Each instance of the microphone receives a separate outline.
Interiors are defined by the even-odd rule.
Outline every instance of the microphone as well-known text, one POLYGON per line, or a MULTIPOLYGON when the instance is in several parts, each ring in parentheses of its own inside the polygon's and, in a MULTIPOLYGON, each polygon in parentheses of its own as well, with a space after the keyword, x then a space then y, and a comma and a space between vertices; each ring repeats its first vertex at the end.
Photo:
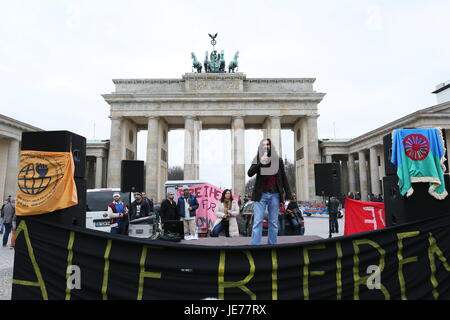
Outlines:
MULTIPOLYGON (((268 155, 267 150, 265 150, 263 156, 263 157, 267 157, 268 155)), ((264 165, 268 163, 269 162, 265 161, 261 163, 265 164, 264 165)))

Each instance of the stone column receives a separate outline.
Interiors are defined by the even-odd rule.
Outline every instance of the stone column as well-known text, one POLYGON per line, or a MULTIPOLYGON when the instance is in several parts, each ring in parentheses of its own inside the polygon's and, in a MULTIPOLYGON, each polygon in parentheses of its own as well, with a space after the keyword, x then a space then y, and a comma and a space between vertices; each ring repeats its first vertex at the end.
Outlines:
POLYGON ((148 195, 158 195, 158 183, 159 169, 158 171, 160 150, 159 145, 159 121, 160 121, 159 117, 148 117, 148 131, 147 146, 146 167, 145 190, 148 195))
POLYGON ((268 138, 271 139, 272 144, 280 157, 284 157, 282 156, 281 135, 281 117, 279 116, 271 116, 267 118, 266 119, 263 124, 263 137, 264 139, 268 138))
POLYGON ((348 192, 348 170, 347 161, 344 159, 341 164, 341 189, 342 193, 347 194, 348 192))
POLYGON ((307 155, 308 161, 307 159, 308 169, 308 186, 309 192, 308 190, 309 199, 316 199, 315 192, 315 183, 314 164, 322 162, 320 160, 318 141, 318 136, 317 121, 318 115, 315 116, 309 116, 306 118, 307 132, 307 155))
POLYGON ((194 174, 195 180, 199 179, 200 173, 199 165, 200 159, 199 150, 200 152, 200 133, 202 129, 202 121, 197 119, 194 122, 194 138, 193 142, 194 158, 193 157, 194 162, 193 162, 195 170, 194 169, 194 174))
POLYGON ((333 156, 329 155, 324 156, 326 157, 325 162, 327 163, 331 163, 332 161, 332 157, 333 156))
POLYGON ((96 159, 96 164, 95 183, 95 188, 100 189, 98 188, 102 188, 103 169, 103 157, 99 156, 97 156, 96 159))
POLYGON ((245 190, 245 179, 246 175, 245 166, 245 123, 243 117, 233 117, 232 122, 232 128, 231 133, 232 143, 232 189, 233 193, 239 196, 244 196, 245 190))
POLYGON ((348 171, 349 187, 349 191, 355 193, 356 191, 355 169, 355 165, 353 153, 352 155, 351 152, 348 156, 348 171))
POLYGON ((370 164, 371 184, 371 193, 377 195, 381 193, 379 181, 379 170, 377 152, 377 148, 374 146, 370 148, 370 164))
POLYGON ((122 130, 123 118, 111 118, 111 127, 110 144, 108 162, 108 178, 107 184, 108 188, 120 188, 121 161, 124 158, 123 151, 122 130))
POLYGON ((185 130, 184 153, 184 180, 194 180, 198 179, 196 176, 195 155, 197 154, 197 150, 195 148, 195 118, 192 116, 185 116, 185 130))
POLYGON ((10 195, 15 198, 17 190, 17 181, 19 161, 19 140, 15 139, 11 139, 9 144, 8 151, 7 166, 5 186, 5 193, 6 197, 10 195))
POLYGON ((359 160, 359 166, 360 186, 361 199, 362 201, 366 201, 368 200, 367 196, 368 194, 367 181, 367 167, 366 163, 365 152, 364 151, 360 151, 358 152, 359 160))

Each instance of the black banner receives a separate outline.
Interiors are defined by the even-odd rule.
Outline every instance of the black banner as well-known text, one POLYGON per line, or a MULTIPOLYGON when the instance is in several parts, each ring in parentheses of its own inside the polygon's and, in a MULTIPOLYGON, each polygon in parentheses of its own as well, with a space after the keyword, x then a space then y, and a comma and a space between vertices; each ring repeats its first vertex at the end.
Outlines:
POLYGON ((383 300, 418 299, 450 299, 450 216, 429 219, 400 226, 355 235, 295 244, 227 247, 216 247, 137 239, 75 227, 65 227, 31 217, 20 220, 16 234, 15 256, 12 299, 56 299, 60 300, 97 299, 176 299, 199 300, 208 298, 221 299, 287 300, 292 299, 315 300, 319 299, 340 300, 367 299, 383 300))

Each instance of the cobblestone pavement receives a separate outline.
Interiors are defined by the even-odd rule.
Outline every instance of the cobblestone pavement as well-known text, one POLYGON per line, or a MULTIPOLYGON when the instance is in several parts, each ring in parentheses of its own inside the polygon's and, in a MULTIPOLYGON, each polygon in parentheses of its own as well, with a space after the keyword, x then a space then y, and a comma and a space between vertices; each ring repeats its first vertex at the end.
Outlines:
MULTIPOLYGON (((10 300, 11 298, 12 281, 13 275, 14 252, 15 251, 8 246, 3 248, 0 244, 0 300, 10 300)), ((3 234, 0 234, 0 239, 3 239, 3 234)), ((11 235, 9 239, 8 244, 10 243, 11 235)))

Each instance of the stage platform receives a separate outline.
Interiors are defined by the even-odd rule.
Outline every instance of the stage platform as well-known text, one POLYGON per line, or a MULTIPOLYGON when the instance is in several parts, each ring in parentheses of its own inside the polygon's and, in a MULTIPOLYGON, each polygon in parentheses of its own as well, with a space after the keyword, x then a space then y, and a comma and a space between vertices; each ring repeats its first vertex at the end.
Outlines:
MULTIPOLYGON (((241 246, 250 245, 251 239, 250 237, 232 237, 228 238, 223 236, 219 237, 214 237, 200 238, 197 240, 181 240, 180 243, 192 245, 215 246, 241 246)), ((322 237, 313 235, 311 236, 278 236, 277 240, 277 244, 299 243, 302 242, 309 242, 323 239, 322 237)), ((261 244, 267 244, 267 235, 262 238, 261 244)))

